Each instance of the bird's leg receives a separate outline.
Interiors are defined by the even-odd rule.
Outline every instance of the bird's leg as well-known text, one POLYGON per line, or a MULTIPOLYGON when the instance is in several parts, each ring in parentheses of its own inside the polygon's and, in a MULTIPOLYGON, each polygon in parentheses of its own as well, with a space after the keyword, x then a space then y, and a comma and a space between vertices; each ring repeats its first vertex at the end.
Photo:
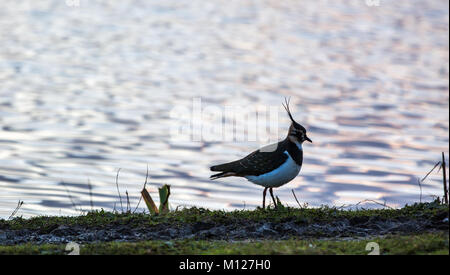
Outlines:
POLYGON ((273 188, 270 188, 269 191, 274 203, 274 207, 277 207, 277 204, 275 198, 273 194, 273 188))
POLYGON ((268 188, 266 187, 263 192, 263 209, 265 209, 265 202, 266 192, 268 188))

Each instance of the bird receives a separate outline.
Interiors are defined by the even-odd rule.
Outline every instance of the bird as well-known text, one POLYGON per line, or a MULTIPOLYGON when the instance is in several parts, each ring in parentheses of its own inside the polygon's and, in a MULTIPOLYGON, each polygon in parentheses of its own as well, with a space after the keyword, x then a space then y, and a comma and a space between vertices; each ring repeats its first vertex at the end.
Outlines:
POLYGON ((312 141, 307 135, 307 130, 293 119, 289 106, 290 101, 285 98, 285 102, 282 104, 290 118, 291 122, 286 138, 276 143, 265 146, 253 152, 241 159, 223 164, 215 165, 210 167, 210 171, 220 172, 210 176, 211 180, 227 177, 242 177, 253 183, 264 187, 262 208, 265 209, 265 203, 266 193, 268 188, 275 206, 277 205, 273 192, 273 188, 279 187, 293 180, 299 173, 301 169, 303 161, 303 142, 307 141, 312 143, 312 141))

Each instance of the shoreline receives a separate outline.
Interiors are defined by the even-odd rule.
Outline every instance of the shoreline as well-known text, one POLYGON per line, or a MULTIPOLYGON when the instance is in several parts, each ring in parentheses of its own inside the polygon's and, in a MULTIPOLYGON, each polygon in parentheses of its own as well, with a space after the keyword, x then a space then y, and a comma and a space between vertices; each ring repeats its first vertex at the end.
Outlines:
MULTIPOLYGON (((375 239, 389 243, 398 239, 437 239, 443 243, 448 255, 449 210, 448 206, 435 202, 431 203, 418 203, 398 209, 372 209, 344 210, 332 207, 310 208, 298 208, 282 207, 275 209, 238 210, 229 212, 196 208, 188 208, 163 215, 154 215, 139 213, 115 213, 100 211, 90 212, 84 215, 63 217, 51 216, 43 216, 26 219, 19 217, 9 220, 0 220, 0 252, 19 253, 26 247, 35 252, 52 247, 63 254, 61 247, 70 242, 75 242, 85 247, 90 247, 92 253, 98 253, 97 248, 109 248, 101 253, 131 253, 126 249, 120 247, 165 246, 164 243, 189 244, 204 246, 215 244, 222 248, 227 243, 234 247, 260 247, 274 243, 285 244, 289 249, 279 253, 295 253, 291 245, 296 244, 300 247, 309 241, 317 242, 319 246, 331 243, 360 243, 375 239)), ((159 251, 170 254, 171 249, 159 251)), ((199 252, 193 248, 191 252, 199 252)))

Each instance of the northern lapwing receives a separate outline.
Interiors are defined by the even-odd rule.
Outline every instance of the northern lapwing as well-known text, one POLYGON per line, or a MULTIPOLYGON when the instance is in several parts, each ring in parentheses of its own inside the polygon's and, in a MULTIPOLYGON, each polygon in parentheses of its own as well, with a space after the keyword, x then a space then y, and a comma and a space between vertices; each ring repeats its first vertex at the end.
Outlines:
POLYGON ((268 188, 275 206, 277 205, 273 192, 273 188, 279 187, 289 182, 299 174, 302 165, 303 157, 303 150, 302 145, 304 141, 312 142, 306 134, 306 129, 294 120, 289 108, 289 101, 285 99, 283 106, 286 110, 291 121, 291 124, 286 138, 280 142, 263 147, 258 150, 253 152, 242 159, 231 162, 210 167, 211 171, 216 171, 221 172, 210 176, 212 180, 224 177, 234 176, 243 177, 251 182, 264 187, 263 196, 263 208, 265 208, 265 202, 266 192, 268 188))

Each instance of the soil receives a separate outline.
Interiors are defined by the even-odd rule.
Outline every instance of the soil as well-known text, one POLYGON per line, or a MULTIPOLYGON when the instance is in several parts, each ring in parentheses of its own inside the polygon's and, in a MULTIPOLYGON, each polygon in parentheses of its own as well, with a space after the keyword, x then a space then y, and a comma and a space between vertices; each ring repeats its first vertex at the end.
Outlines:
POLYGON ((143 224, 136 225, 130 224, 117 224, 113 223, 94 226, 64 224, 41 228, 33 228, 13 229, 8 226, 0 226, 0 245, 12 245, 26 243, 34 243, 38 244, 49 243, 55 244, 72 242, 84 243, 118 241, 163 240, 182 239, 207 240, 225 240, 229 241, 249 239, 264 239, 283 240, 293 238, 303 239, 340 238, 346 239, 351 238, 365 238, 373 236, 381 236, 391 234, 415 234, 444 231, 449 232, 448 212, 443 211, 438 215, 428 216, 424 215, 411 218, 403 216, 392 218, 387 218, 376 216, 339 217, 330 222, 302 222, 297 219, 284 219, 280 221, 275 221, 244 219, 233 219, 229 221, 213 221, 209 220, 174 224, 173 223, 143 224))

